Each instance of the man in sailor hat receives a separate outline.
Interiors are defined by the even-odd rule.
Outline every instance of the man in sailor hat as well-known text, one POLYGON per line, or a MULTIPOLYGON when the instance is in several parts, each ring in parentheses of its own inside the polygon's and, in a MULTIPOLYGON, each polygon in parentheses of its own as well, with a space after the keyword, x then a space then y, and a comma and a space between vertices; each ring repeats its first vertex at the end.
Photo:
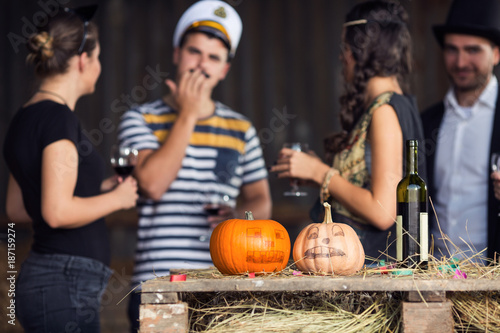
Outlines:
POLYGON ((472 258, 476 252, 480 252, 487 248, 481 255, 492 259, 500 252, 500 222, 499 218, 500 198, 500 173, 491 173, 490 158, 494 152, 500 152, 500 105, 498 80, 492 72, 500 59, 500 0, 455 0, 452 4, 445 25, 433 26, 434 33, 442 49, 446 71, 451 82, 451 86, 443 101, 425 111, 422 117, 426 139, 428 186, 438 220, 431 223, 431 229, 435 244, 434 254, 437 258, 444 257, 472 258))
MULTIPOLYGON (((225 78, 230 68, 230 61, 235 55, 242 31, 242 22, 236 11, 225 2, 207 0, 194 3, 180 18, 173 36, 173 61, 177 70, 175 80, 166 80, 170 92, 162 98, 139 106, 128 111, 123 115, 119 130, 120 145, 136 148, 139 152, 134 174, 139 184, 141 196, 138 206, 139 222, 133 284, 137 285, 142 281, 169 274, 171 268, 181 269, 206 268, 212 265, 208 239, 212 228, 218 223, 229 218, 244 217, 244 211, 252 211, 256 219, 270 219, 272 205, 264 160, 255 128, 247 118, 219 102, 212 100, 212 93, 217 84, 225 78), (205 208, 212 203, 213 196, 220 199, 215 215, 210 215, 205 208)), ((139 326, 138 318, 139 314, 140 293, 132 293, 129 308, 129 315, 134 333, 139 326)))

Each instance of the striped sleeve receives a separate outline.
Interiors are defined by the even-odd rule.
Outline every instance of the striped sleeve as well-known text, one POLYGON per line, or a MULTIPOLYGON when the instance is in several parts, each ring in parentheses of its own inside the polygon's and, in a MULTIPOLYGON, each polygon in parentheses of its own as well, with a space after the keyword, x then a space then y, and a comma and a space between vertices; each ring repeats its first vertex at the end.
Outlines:
POLYGON ((259 180, 267 178, 268 175, 259 138, 258 137, 255 129, 252 125, 245 134, 245 154, 243 158, 242 169, 243 167, 242 183, 247 184, 255 182, 259 180))
POLYGON ((147 124, 142 113, 135 108, 124 113, 121 120, 118 130, 118 138, 120 146, 128 146, 138 150, 149 149, 159 149, 159 143, 151 128, 147 124))

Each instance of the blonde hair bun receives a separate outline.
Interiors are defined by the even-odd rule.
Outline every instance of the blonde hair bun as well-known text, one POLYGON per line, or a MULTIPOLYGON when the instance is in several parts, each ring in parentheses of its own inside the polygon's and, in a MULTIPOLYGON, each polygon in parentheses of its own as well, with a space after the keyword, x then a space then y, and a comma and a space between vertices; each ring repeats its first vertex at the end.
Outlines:
POLYGON ((53 39, 46 30, 38 33, 31 36, 28 41, 28 48, 30 52, 26 60, 31 63, 35 62, 37 59, 43 62, 53 57, 54 55, 53 43, 53 39))

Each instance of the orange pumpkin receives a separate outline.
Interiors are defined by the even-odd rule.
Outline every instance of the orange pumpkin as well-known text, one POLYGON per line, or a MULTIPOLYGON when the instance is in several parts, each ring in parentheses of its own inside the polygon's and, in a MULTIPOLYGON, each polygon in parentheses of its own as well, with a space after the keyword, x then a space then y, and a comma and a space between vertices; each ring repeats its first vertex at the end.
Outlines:
POLYGON ((265 273, 277 272, 283 270, 286 266, 290 257, 291 243, 288 233, 284 227, 278 222, 271 220, 254 220, 251 212, 246 212, 246 219, 235 219, 227 220, 219 224, 214 230, 210 239, 210 252, 213 263, 219 270, 222 274, 244 274, 248 272, 265 273))
POLYGON ((324 203, 325 209, 325 217, 323 223, 312 223, 302 230, 297 237, 293 249, 293 258, 298 269, 304 272, 309 272, 313 273, 320 272, 331 274, 348 275, 352 274, 358 271, 363 267, 365 254, 363 247, 356 232, 349 225, 341 223, 333 223, 331 215, 331 208, 328 203, 324 203))

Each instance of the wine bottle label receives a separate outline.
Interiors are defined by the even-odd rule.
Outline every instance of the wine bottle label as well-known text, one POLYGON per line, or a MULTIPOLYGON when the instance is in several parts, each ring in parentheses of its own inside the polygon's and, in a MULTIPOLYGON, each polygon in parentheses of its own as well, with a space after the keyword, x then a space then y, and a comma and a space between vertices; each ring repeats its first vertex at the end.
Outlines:
POLYGON ((403 230, 402 219, 402 215, 397 215, 396 220, 396 238, 397 236, 396 243, 396 252, 397 256, 396 257, 397 261, 401 262, 403 259, 403 230))
POLYGON ((420 215, 420 257, 421 261, 428 261, 428 256, 429 246, 428 241, 429 237, 428 228, 428 213, 426 212, 421 212, 420 215))
POLYGON ((417 264, 421 261, 428 261, 428 215, 425 209, 427 204, 424 202, 399 202, 397 207, 396 228, 396 259, 401 262, 405 262, 409 267, 417 264))

